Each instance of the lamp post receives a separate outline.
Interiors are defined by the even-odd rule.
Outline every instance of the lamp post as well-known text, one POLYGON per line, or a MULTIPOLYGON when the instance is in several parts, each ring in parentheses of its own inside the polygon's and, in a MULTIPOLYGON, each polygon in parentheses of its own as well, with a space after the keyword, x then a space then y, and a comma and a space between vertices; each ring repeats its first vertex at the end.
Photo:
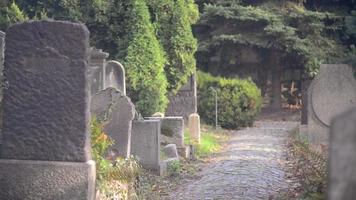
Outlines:
POLYGON ((217 93, 216 89, 215 89, 212 87, 210 87, 213 92, 214 92, 215 96, 215 129, 219 128, 218 127, 218 110, 217 97, 217 93))

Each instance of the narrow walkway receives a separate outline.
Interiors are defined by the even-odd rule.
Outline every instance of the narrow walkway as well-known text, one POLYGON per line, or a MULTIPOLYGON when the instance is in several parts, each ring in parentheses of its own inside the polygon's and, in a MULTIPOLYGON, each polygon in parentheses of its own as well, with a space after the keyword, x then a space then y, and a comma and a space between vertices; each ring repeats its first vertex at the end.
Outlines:
POLYGON ((285 153, 284 144, 288 136, 288 132, 297 126, 298 122, 273 122, 256 122, 255 127, 242 130, 236 132, 225 150, 214 157, 214 162, 203 168, 203 170, 199 173, 200 179, 191 181, 183 185, 175 192, 171 195, 171 199, 198 200, 220 200, 241 199, 245 200, 270 199, 274 199, 279 191, 288 188, 288 181, 285 179, 282 164, 285 158, 285 153))

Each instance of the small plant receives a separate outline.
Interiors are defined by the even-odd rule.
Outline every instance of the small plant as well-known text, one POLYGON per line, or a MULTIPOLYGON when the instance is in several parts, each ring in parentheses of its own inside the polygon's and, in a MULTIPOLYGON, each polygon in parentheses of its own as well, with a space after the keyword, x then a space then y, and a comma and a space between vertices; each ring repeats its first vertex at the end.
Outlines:
POLYGON ((103 186, 103 182, 105 182, 107 174, 108 174, 111 167, 111 161, 106 159, 105 157, 108 150, 113 143, 113 141, 103 132, 101 122, 100 124, 96 117, 93 117, 91 123, 91 138, 92 156, 96 163, 96 167, 97 183, 99 187, 103 186))
POLYGON ((170 162, 168 165, 167 171, 168 171, 169 176, 178 176, 180 173, 182 169, 182 165, 180 161, 178 160, 177 160, 170 162))
POLYGON ((293 165, 293 173, 297 175, 301 184, 301 188, 302 192, 299 196, 303 199, 307 199, 320 200, 325 199, 327 183, 327 160, 325 155, 310 149, 308 143, 302 138, 298 137, 298 133, 299 132, 295 131, 292 136, 292 137, 288 143, 288 153, 291 161, 293 165))
POLYGON ((99 195, 101 200, 112 199, 128 199, 130 192, 133 188, 133 185, 136 179, 141 173, 141 168, 137 161, 134 157, 124 158, 117 157, 113 160, 108 159, 106 156, 110 147, 115 143, 103 132, 102 128, 102 124, 98 121, 96 117, 93 117, 91 123, 91 136, 92 156, 96 163, 97 184, 97 188, 100 193, 99 195))

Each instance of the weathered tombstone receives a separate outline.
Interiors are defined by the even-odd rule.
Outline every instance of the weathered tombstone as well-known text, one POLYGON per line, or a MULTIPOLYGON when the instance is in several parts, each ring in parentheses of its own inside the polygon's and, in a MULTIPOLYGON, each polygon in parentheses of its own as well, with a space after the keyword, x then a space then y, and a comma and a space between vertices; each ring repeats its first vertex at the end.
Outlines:
POLYGON ((327 149, 328 145, 328 139, 330 123, 331 119, 344 111, 348 110, 356 105, 356 81, 354 77, 352 68, 347 65, 339 64, 337 65, 321 65, 319 74, 314 79, 308 89, 308 136, 310 144, 314 149, 323 151, 327 149))
POLYGON ((105 69, 106 58, 108 58, 109 54, 105 52, 104 52, 100 49, 90 48, 89 72, 90 85, 91 91, 91 95, 94 95, 98 92, 106 88, 105 83, 106 74, 105 69))
POLYGON ((89 111, 89 89, 87 83, 87 66, 89 38, 89 33, 86 27, 81 24, 58 21, 33 21, 11 26, 7 31, 4 74, 8 82, 8 88, 4 90, 3 109, 4 114, 3 121, 3 133, 4 139, 1 147, 0 164, 0 199, 53 199, 57 200, 70 199, 94 200, 95 196, 95 164, 91 159, 91 153, 89 127, 90 116, 89 111))
POLYGON ((152 119, 161 120, 161 141, 164 145, 171 144, 175 144, 179 147, 183 147, 184 145, 184 122, 183 117, 148 117, 145 119, 152 119))
POLYGON ((199 143, 200 143, 200 118, 198 114, 196 113, 194 113, 189 116, 188 126, 190 135, 193 140, 199 143))
POLYGON ((161 133, 160 120, 139 120, 137 121, 133 121, 132 124, 131 147, 131 154, 138 157, 140 164, 145 168, 158 172, 160 172, 160 137, 161 133))
POLYGON ((180 155, 185 158, 189 158, 190 153, 189 152, 189 147, 184 145, 184 122, 183 117, 148 117, 145 119, 153 119, 160 120, 161 122, 161 136, 160 141, 161 145, 174 144, 177 146, 177 149, 180 155))
POLYGON ((106 80, 105 78, 106 83, 105 86, 108 87, 112 87, 117 89, 121 91, 122 94, 126 95, 125 76, 125 72, 124 68, 121 63, 111 60, 112 61, 108 61, 105 66, 106 80))
POLYGON ((166 111, 165 115, 168 116, 183 116, 183 117, 186 123, 190 114, 198 112, 197 111, 197 96, 196 81, 195 74, 189 78, 187 83, 180 89, 176 95, 171 95, 169 98, 169 104, 166 111))
POLYGON ((127 157, 130 155, 130 143, 131 137, 132 121, 134 118, 135 110, 134 106, 129 97, 125 96, 119 91, 114 88, 107 88, 93 96, 91 100, 91 113, 97 117, 99 121, 103 123, 103 130, 109 137, 115 141, 112 148, 113 153, 118 156, 127 157))
POLYGON ((356 158, 355 154, 356 150, 356 106, 355 108, 339 116, 332 121, 331 124, 329 156, 330 156, 328 188, 328 200, 351 200, 355 199, 356 193, 356 172, 356 158))

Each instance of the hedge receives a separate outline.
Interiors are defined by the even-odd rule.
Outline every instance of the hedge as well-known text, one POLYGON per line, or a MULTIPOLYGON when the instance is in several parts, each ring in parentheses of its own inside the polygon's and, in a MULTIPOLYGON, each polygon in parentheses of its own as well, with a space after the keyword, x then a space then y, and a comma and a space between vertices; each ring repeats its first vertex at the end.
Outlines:
POLYGON ((217 91, 218 101, 218 123, 222 128, 233 129, 241 127, 251 126, 261 107, 262 99, 260 90, 251 80, 231 79, 219 77, 214 77, 208 73, 198 72, 198 111, 202 120, 206 123, 211 124, 215 124, 215 95, 212 88, 213 88, 217 91))

